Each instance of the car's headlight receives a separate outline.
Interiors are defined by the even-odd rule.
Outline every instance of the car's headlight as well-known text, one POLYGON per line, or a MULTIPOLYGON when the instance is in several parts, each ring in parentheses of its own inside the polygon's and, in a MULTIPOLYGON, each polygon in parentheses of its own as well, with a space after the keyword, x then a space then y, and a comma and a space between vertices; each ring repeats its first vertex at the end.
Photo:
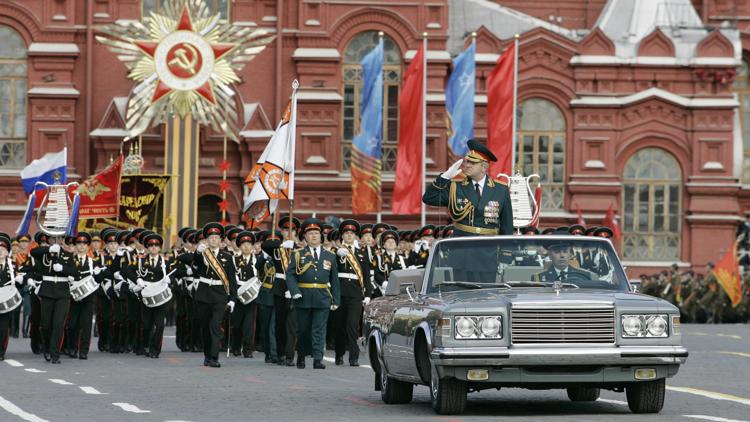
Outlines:
POLYGON ((636 338, 640 337, 653 338, 663 338, 669 336, 668 323, 669 320, 668 315, 660 314, 642 314, 638 315, 621 315, 622 337, 629 338, 636 338))
POLYGON ((502 316, 455 316, 455 339, 497 339, 502 338, 502 316))

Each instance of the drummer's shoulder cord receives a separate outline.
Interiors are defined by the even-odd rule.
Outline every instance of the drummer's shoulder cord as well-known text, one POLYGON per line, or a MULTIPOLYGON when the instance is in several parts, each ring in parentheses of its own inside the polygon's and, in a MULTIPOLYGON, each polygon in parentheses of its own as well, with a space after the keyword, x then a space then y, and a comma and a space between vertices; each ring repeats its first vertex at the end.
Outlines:
POLYGON ((13 266, 9 255, 7 258, 6 267, 7 265, 8 269, 9 273, 11 282, 15 282, 15 275, 13 266))

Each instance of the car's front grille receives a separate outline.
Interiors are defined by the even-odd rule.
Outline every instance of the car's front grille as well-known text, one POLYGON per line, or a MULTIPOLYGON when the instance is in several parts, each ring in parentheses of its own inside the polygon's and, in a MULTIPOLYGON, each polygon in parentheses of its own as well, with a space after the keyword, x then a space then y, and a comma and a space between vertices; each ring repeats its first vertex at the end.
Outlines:
POLYGON ((610 307, 582 308, 539 308, 513 307, 511 314, 511 341, 515 344, 544 343, 554 344, 567 343, 615 343, 615 327, 614 308, 610 307))

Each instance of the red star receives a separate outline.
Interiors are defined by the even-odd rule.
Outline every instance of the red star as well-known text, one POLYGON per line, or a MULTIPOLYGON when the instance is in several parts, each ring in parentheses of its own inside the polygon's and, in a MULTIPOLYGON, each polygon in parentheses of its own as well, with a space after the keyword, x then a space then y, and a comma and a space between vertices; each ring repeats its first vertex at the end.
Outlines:
POLYGON ((230 186, 230 181, 228 180, 223 180, 219 182, 219 192, 223 193, 224 192, 228 191, 230 186))
POLYGON ((220 163, 219 168, 222 172, 226 172, 231 167, 231 163, 229 163, 229 162, 225 160, 220 163))
MULTIPOLYGON (((183 31, 195 32, 191 17, 187 6, 185 6, 176 29, 183 31)), ((217 60, 235 48, 235 44, 220 43, 215 44, 210 44, 212 50, 216 61, 217 60)), ((142 40, 135 40, 134 44, 140 48, 147 55, 154 58, 158 42, 142 40)), ((216 102, 213 92, 213 86, 207 81, 206 83, 194 90, 210 103, 215 104, 216 102)), ((157 84, 154 94, 151 102, 155 102, 174 90, 169 87, 160 80, 157 84)))
POLYGON ((217 203, 219 210, 223 212, 227 211, 229 206, 229 202, 225 199, 217 203))

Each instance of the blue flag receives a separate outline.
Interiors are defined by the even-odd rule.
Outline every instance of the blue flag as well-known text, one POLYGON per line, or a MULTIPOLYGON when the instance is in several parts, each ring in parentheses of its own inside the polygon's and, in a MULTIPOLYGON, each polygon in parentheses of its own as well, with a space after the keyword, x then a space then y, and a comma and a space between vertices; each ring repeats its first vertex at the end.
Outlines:
POLYGON ((448 143, 452 151, 456 156, 463 157, 468 153, 467 141, 473 138, 474 120, 474 102, 476 73, 475 58, 476 46, 473 42, 471 46, 453 60, 453 70, 449 78, 446 88, 446 108, 450 122, 448 143))
POLYGON ((377 46, 365 56, 361 63, 363 70, 363 81, 360 114, 360 133, 354 137, 351 160, 352 192, 352 213, 357 214, 362 214, 379 211, 381 206, 381 185, 382 151, 383 87, 383 68, 384 54, 383 40, 381 39, 377 46))

